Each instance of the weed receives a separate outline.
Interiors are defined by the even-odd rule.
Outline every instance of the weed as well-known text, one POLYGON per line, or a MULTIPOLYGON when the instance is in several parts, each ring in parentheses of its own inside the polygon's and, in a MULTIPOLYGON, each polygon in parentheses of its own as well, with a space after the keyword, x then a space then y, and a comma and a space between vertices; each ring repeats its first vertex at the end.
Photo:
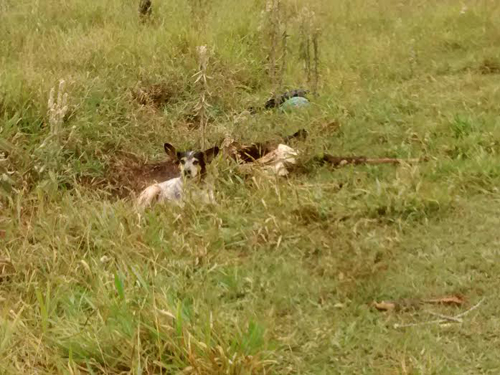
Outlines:
POLYGON ((199 119, 200 123, 199 125, 201 133, 201 145, 202 149, 206 148, 206 129, 208 120, 207 119, 207 111, 210 106, 207 101, 207 95, 209 94, 208 87, 208 78, 207 71, 209 59, 209 52, 206 46, 198 46, 197 49, 199 59, 199 63, 200 67, 198 71, 195 76, 195 84, 199 83, 200 87, 199 92, 199 100, 195 108, 196 114, 199 119))

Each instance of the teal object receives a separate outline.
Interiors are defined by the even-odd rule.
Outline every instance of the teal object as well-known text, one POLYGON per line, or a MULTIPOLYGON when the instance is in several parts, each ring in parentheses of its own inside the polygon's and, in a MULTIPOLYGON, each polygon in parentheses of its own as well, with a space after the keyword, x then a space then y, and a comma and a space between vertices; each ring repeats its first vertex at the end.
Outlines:
POLYGON ((297 108, 301 108, 306 107, 310 105, 310 103, 306 98, 302 97, 292 97, 284 102, 280 107, 281 110, 286 111, 293 110, 297 108))

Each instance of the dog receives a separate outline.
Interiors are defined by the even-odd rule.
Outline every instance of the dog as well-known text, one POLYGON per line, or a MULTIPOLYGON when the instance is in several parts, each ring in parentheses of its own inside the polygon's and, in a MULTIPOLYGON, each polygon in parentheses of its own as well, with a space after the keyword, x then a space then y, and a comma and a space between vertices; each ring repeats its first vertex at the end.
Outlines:
POLYGON ((205 203, 214 203, 213 191, 210 189, 206 189, 205 180, 207 172, 206 167, 219 153, 219 147, 216 146, 204 151, 189 151, 179 152, 169 143, 164 143, 164 149, 167 155, 178 164, 180 171, 180 176, 165 181, 160 183, 156 183, 144 189, 137 199, 137 205, 142 209, 148 207, 154 202, 162 203, 168 201, 182 206, 185 193, 185 186, 188 181, 193 182, 202 187, 201 196, 201 200, 205 203))

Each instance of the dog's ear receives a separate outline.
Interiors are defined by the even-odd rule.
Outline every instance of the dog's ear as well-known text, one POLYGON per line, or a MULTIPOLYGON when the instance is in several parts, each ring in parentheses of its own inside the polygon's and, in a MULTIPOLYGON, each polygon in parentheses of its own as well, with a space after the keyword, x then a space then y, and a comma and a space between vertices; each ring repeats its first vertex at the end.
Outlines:
POLYGON ((168 143, 164 143, 164 149, 166 153, 170 158, 174 160, 177 159, 177 155, 176 150, 174 146, 168 143))
POLYGON ((219 147, 215 146, 215 147, 209 149, 205 151, 204 152, 205 163, 209 163, 218 155, 219 151, 219 147))

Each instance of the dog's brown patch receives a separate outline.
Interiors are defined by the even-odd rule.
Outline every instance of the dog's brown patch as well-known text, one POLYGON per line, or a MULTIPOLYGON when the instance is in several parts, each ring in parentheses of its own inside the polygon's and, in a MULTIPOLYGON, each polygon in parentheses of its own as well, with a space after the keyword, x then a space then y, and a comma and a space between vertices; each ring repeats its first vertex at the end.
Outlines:
MULTIPOLYGON (((281 142, 287 144, 296 141, 303 141, 308 137, 308 133, 305 129, 301 129, 291 135, 281 137, 281 141, 277 140, 271 140, 264 142, 260 142, 243 145, 237 142, 233 141, 223 146, 222 146, 226 155, 234 159, 244 163, 250 163, 265 156, 276 149, 281 142)), ((222 141, 223 145, 226 142, 222 141)))
POLYGON ((241 147, 237 150, 239 160, 240 160, 246 163, 248 162, 252 162, 262 157, 267 154, 275 148, 271 145, 262 143, 254 143, 256 144, 246 145, 241 147))

